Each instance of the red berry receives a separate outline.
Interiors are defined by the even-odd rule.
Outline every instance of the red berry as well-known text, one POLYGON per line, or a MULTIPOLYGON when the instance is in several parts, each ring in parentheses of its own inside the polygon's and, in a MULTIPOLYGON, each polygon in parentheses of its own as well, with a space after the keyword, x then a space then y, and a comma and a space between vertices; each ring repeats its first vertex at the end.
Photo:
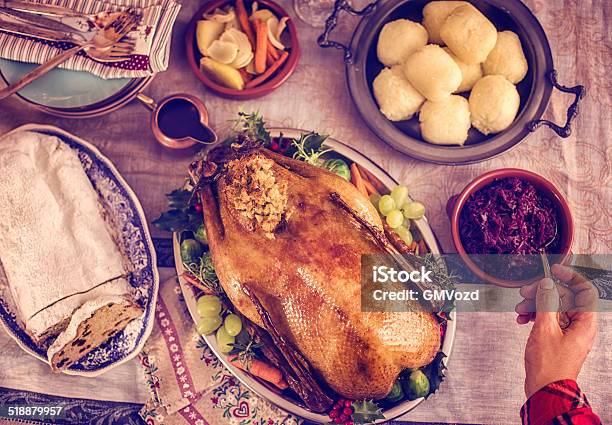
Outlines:
POLYGON ((339 416, 337 410, 332 410, 329 414, 329 416, 332 420, 339 416))
POLYGON ((344 407, 352 407, 352 402, 350 400, 346 400, 344 403, 344 407))
POLYGON ((353 411, 351 408, 345 407, 342 412, 343 412, 343 414, 348 416, 352 415, 353 411))
POLYGON ((350 420, 346 421, 344 425, 354 425, 354 422, 353 421, 349 419, 350 420))
POLYGON ((340 417, 336 417, 333 421, 338 424, 342 424, 344 422, 340 417))
POLYGON ((337 411, 341 409, 341 406, 337 404, 333 406, 333 410, 336 410, 337 411))
POLYGON ((349 418, 350 417, 344 414, 343 414, 341 415, 340 415, 339 419, 341 420, 341 424, 342 423, 346 422, 349 418))
POLYGON ((203 210, 202 204, 200 203, 196 203, 194 206, 195 210, 198 212, 202 212, 203 210))
POLYGON ((277 142, 276 141, 272 141, 270 146, 271 150, 276 151, 280 150, 279 149, 279 146, 277 142))

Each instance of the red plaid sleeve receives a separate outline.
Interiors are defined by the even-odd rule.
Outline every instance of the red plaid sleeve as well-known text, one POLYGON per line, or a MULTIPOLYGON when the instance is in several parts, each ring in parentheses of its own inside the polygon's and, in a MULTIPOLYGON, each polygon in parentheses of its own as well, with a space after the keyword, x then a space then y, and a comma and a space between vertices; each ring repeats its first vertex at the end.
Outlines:
POLYGON ((522 425, 602 425, 601 420, 592 410, 585 395, 580 389, 575 381, 571 380, 561 380, 550 384, 540 390, 531 396, 523 406, 521 410, 522 425))

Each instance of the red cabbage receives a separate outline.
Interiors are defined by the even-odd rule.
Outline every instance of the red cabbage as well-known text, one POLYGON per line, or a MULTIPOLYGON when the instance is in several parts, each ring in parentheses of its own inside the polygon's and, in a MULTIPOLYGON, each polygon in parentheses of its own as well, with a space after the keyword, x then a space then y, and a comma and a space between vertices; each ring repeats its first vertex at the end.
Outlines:
POLYGON ((467 201, 462 210, 459 223, 461 241, 467 253, 472 254, 536 254, 555 236, 554 240, 545 250, 551 254, 558 251, 559 238, 557 233, 557 216, 555 208, 551 200, 541 195, 530 182, 515 177, 495 179, 491 184, 473 193, 467 201))

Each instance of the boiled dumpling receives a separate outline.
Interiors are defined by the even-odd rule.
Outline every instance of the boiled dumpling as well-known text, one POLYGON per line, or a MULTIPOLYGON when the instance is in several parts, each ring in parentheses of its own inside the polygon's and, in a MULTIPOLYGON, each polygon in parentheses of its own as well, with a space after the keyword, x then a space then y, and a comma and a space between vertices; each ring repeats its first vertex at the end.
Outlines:
POLYGON ((489 54, 495 46, 497 38, 497 31, 495 27, 488 18, 472 5, 468 4, 456 8, 447 18, 440 30, 440 36, 444 42, 459 59, 468 64, 476 64, 484 62, 489 54))
POLYGON ((384 68, 375 79, 373 83, 373 90, 380 109, 387 119, 394 121, 398 121, 410 119, 418 110, 425 99, 408 81, 405 77, 400 65, 396 65, 391 68, 384 68))
POLYGON ((411 84, 426 98, 430 100, 441 100, 451 95, 460 85, 462 80, 462 76, 460 68, 450 56, 440 46, 431 44, 422 48, 410 56, 403 65, 403 70, 406 77, 411 84))
POLYGON ((463 145, 467 139, 468 133, 470 126, 470 109, 467 100, 463 97, 456 95, 452 95, 440 101, 426 101, 423 105, 419 114, 420 127, 422 137, 430 143, 446 145, 463 145))
POLYGON ((423 14, 423 19, 422 23, 429 35, 429 42, 433 44, 443 45, 443 41, 440 37, 440 28, 444 23, 449 14, 453 12, 457 7, 468 4, 470 4, 464 1, 433 1, 425 5, 422 12, 423 14))
POLYGON ((380 62, 387 66, 392 66, 401 63, 414 52, 427 44, 428 33, 421 24, 405 19, 399 19, 391 22, 384 25, 379 35, 377 47, 377 55, 380 62))
POLYGON ((462 77, 462 81, 459 87, 454 93, 459 93, 463 92, 470 91, 475 83, 483 76, 482 68, 480 64, 467 64, 461 60, 452 53, 448 47, 442 48, 448 53, 459 67, 461 71, 462 77))
POLYGON ((474 85, 469 97, 469 103, 472 125, 485 135, 501 132, 510 126, 514 120, 518 111, 520 104, 520 96, 515 86, 504 77, 500 75, 490 75, 482 78, 474 85))
POLYGON ((513 31, 503 31, 498 33, 495 46, 488 56, 483 65, 485 75, 493 75, 497 74, 502 75, 512 83, 517 84, 524 78, 528 70, 528 65, 521 44, 519 37, 513 31))

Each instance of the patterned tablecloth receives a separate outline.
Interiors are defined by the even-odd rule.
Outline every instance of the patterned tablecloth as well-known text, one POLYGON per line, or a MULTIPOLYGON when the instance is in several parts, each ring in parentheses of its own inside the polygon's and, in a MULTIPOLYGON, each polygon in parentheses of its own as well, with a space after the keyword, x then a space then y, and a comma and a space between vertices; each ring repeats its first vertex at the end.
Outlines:
MULTIPOLYGON (((610 20, 612 1, 528 0, 528 4, 542 24, 548 36, 561 83, 566 85, 583 84, 589 88, 571 137, 563 141, 550 131, 541 129, 511 151, 497 158, 470 166, 452 167, 422 163, 394 151, 372 135, 361 121, 347 92, 341 58, 338 52, 318 49, 315 42, 318 32, 298 22, 303 53, 299 69, 283 87, 265 98, 247 102, 222 100, 207 92, 188 68, 184 53, 183 40, 185 26, 199 2, 185 0, 174 34, 170 69, 156 78, 146 92, 157 99, 176 92, 189 92, 200 96, 207 103, 213 125, 221 126, 239 110, 258 109, 272 124, 326 132, 360 150, 409 187, 412 195, 427 205, 429 218, 445 250, 452 251, 445 208, 446 200, 477 175, 492 169, 511 166, 525 168, 546 176, 565 192, 572 208, 576 224, 574 251, 578 253, 612 253, 612 216, 609 207, 612 203, 611 82, 608 72, 612 68, 610 20)), ((412 421, 508 424, 519 422, 518 411, 524 400, 522 354, 529 328, 516 326, 513 313, 466 313, 459 316, 456 340, 447 380, 441 390, 415 411, 403 419, 412 421)), ((189 158, 164 151, 154 141, 148 129, 148 111, 135 102, 105 117, 83 120, 58 119, 35 111, 14 98, 3 102, 0 108, 0 134, 27 122, 57 125, 95 144, 110 157, 140 198, 149 219, 154 219, 165 206, 164 193, 181 184, 189 158)), ((96 379, 53 376, 45 365, 22 353, 12 340, 0 333, 0 387, 78 398, 143 403, 147 396, 142 372, 136 359, 96 379)), ((605 424, 612 422, 610 383, 612 379, 612 313, 600 314, 599 338, 582 371, 580 383, 605 424)), ((554 91, 545 117, 560 122, 564 121, 569 97, 554 91)), ((355 23, 355 18, 342 20, 339 36, 348 38, 355 23)), ((161 274, 168 276, 173 270, 165 269, 161 274)), ((292 13, 290 2, 285 1, 287 9, 292 13)), ((2 389, 0 399, 7 394, 2 389)))

